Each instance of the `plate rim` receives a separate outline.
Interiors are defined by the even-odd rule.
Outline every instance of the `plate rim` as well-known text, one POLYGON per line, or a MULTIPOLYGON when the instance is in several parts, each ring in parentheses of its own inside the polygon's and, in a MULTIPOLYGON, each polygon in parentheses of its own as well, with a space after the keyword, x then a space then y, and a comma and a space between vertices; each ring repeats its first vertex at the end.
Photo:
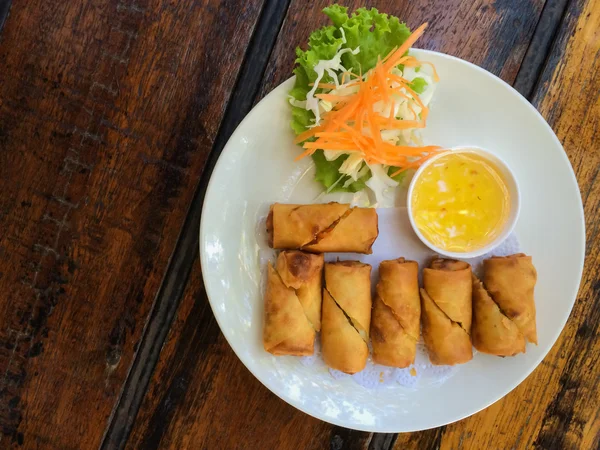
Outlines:
POLYGON ((411 52, 425 55, 430 54, 442 58, 465 64, 509 88, 546 128, 557 145, 562 149, 561 157, 570 169, 570 180, 577 189, 579 201, 577 205, 580 238, 578 243, 574 242, 581 251, 582 256, 578 269, 578 280, 577 287, 569 302, 569 312, 561 321, 561 326, 556 328, 554 333, 547 346, 542 349, 538 358, 518 379, 513 385, 501 390, 499 396, 494 395, 495 399, 484 403, 481 407, 469 413, 461 414, 449 421, 443 420, 428 427, 404 428, 400 431, 396 428, 377 426, 363 426, 359 424, 349 424, 345 421, 330 417, 324 418, 317 415, 305 408, 302 403, 271 389, 255 371, 251 363, 237 352, 222 324, 216 309, 212 303, 207 281, 208 277, 204 268, 208 264, 203 247, 206 226, 204 211, 214 185, 214 175, 225 160, 224 156, 229 150, 243 126, 254 114, 258 114, 259 106, 264 102, 282 85, 289 82, 294 76, 287 79, 275 87, 253 107, 238 125, 223 148, 211 173, 202 204, 202 210, 199 231, 199 250, 203 283, 210 307, 224 337, 236 356, 257 380, 271 392, 284 401, 295 408, 310 416, 330 424, 365 432, 396 433, 422 431, 454 423, 476 414, 505 397, 517 387, 536 370, 556 343, 566 324, 571 315, 580 290, 586 254, 586 234, 584 209, 578 182, 572 165, 562 144, 552 128, 541 114, 524 96, 508 83, 496 75, 473 63, 455 56, 436 51, 416 48, 411 48, 411 52))

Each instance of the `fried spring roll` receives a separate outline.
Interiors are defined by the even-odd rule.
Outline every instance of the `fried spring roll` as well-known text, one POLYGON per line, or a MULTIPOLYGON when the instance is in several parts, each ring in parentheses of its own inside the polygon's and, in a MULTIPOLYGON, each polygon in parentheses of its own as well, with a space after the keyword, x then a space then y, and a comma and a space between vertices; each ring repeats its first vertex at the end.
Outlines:
POLYGON ((276 355, 290 355, 301 356, 312 355, 314 351, 315 330, 309 321, 294 289, 286 286, 280 276, 269 262, 267 277, 267 285, 265 295, 265 307, 263 337, 263 344, 266 351, 276 355))
POLYGON ((325 363, 331 368, 352 374, 361 371, 365 367, 368 354, 368 345, 371 310, 371 286, 370 280, 371 266, 355 261, 344 261, 325 264, 325 287, 323 293, 322 331, 321 336, 322 352, 325 363))
POLYGON ((467 262, 454 260, 437 258, 431 262, 430 267, 423 270, 423 286, 429 295, 446 315, 453 321, 459 324, 468 333, 470 333, 472 317, 472 300, 471 296, 472 292, 471 266, 467 262))
POLYGON ((346 373, 353 374, 364 369, 368 355, 368 348, 366 343, 362 337, 350 323, 342 310, 335 302, 327 290, 325 289, 323 293, 323 308, 322 315, 323 325, 321 337, 322 347, 322 352, 325 363, 330 367, 346 373))
POLYGON ((372 208, 352 208, 347 204, 334 203, 306 205, 282 204, 276 203, 271 206, 269 215, 267 219, 267 230, 269 237, 269 245, 276 249, 298 249, 316 253, 331 252, 350 252, 370 254, 372 245, 378 235, 378 220, 376 210, 372 208))
POLYGON ((428 351, 430 361, 436 365, 452 365, 464 363, 472 359, 472 346, 469 334, 471 329, 472 311, 472 292, 471 269, 470 265, 461 261, 437 259, 431 263, 431 267, 424 269, 423 276, 424 289, 421 289, 421 314, 423 338, 428 351))
POLYGON ((322 254, 312 254, 299 251, 282 251, 277 258, 276 269, 286 287, 294 289, 308 319, 316 331, 320 331, 321 327, 322 271, 323 271, 324 259, 322 254))
POLYGON ((497 305, 490 296, 479 279, 473 276, 473 308, 472 339, 473 345, 478 351, 489 354, 500 356, 513 356, 519 353, 525 352, 525 338, 515 323, 503 314, 497 305))
POLYGON ((537 279, 537 273, 530 256, 521 253, 503 257, 493 257, 484 261, 484 284, 493 299, 504 314, 515 323, 528 342, 537 344, 536 313, 534 299, 534 289, 537 279))
POLYGON ((430 297, 425 289, 421 289, 422 311, 422 328, 424 341, 428 352, 431 363, 435 365, 452 365, 466 363, 472 359, 472 345, 469 336, 462 327, 455 322, 449 319, 446 314, 442 311, 430 297))
POLYGON ((403 258, 389 261, 383 261, 379 267, 379 281, 377 285, 371 321, 371 330, 374 362, 385 365, 403 368, 407 367, 414 362, 416 351, 416 345, 419 338, 421 306, 419 297, 418 274, 418 263, 414 261, 408 261, 403 258))

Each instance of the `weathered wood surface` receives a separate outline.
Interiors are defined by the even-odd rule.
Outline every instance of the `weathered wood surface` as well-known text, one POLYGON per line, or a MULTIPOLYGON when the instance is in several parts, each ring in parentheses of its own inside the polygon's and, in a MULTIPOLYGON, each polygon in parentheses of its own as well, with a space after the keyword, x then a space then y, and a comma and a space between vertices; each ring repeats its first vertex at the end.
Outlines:
POLYGON ((593 0, 571 2, 533 97, 533 103, 548 121, 562 143, 575 170, 582 196, 586 219, 587 241, 585 267, 578 298, 570 318, 558 341, 539 367, 518 387, 506 397, 480 413, 455 424, 426 432, 400 435, 395 446, 396 450, 411 448, 468 449, 475 448, 498 449, 599 449, 600 442, 600 214, 600 3, 593 0))
MULTIPOLYGON (((409 27, 414 28, 427 21, 430 26, 415 46, 421 48, 443 52, 476 63, 512 84, 515 79, 539 18, 545 2, 541 0, 510 1, 494 2, 486 0, 435 0, 401 1, 392 0, 364 1, 355 1, 342 2, 352 10, 361 6, 375 6, 380 10, 395 15, 405 21, 409 27)), ((327 23, 328 19, 320 11, 331 2, 327 0, 297 0, 292 2, 268 67, 261 92, 261 98, 283 81, 290 77, 295 57, 296 46, 304 46, 311 31, 327 23)))
POLYGON ((151 387, 136 421, 136 425, 127 445, 127 449, 188 448, 216 449, 257 448, 273 449, 286 448, 317 448, 332 439, 360 449, 363 437, 348 430, 336 429, 298 411, 278 398, 259 383, 237 358, 220 332, 205 295, 200 272, 200 264, 196 263, 169 337, 161 353, 161 358, 151 387))
MULTIPOLYGON (((201 283, 199 268, 195 267, 177 318, 162 353, 146 398, 140 410, 127 448, 255 448, 304 448, 309 449, 332 448, 389 448, 394 441, 389 436, 349 431, 324 423, 295 410, 271 393, 253 377, 232 352, 216 325, 201 283)), ((502 3, 455 1, 447 8, 439 8, 440 1, 400 2, 366 2, 403 18, 413 27, 428 19, 432 25, 419 47, 440 50, 472 61, 503 77, 508 82, 514 82, 544 2, 506 2, 502 3)), ((271 58, 258 99, 290 75, 296 46, 305 44, 309 32, 325 22, 319 10, 330 2, 298 2, 292 2, 271 58)), ((412 435, 402 435, 399 439, 409 438, 411 446, 397 448, 437 448, 439 429, 412 435)), ((345 2, 359 6, 364 2, 345 2)))
POLYGON ((97 449, 129 369, 134 353, 225 110, 263 1, 206 0, 197 2, 157 0, 69 1, 15 0, 0 38, 0 276, 0 448, 97 449))

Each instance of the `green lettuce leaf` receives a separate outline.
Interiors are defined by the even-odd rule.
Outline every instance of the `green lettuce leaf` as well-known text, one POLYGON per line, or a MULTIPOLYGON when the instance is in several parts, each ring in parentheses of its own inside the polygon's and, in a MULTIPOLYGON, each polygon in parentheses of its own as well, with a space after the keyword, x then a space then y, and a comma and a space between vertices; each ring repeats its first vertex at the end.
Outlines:
POLYGON ((411 89, 412 89, 418 94, 422 94, 428 84, 424 78, 420 77, 415 77, 410 84, 411 89))
POLYGON ((366 186, 366 182, 371 176, 370 171, 357 180, 344 187, 345 184, 351 177, 339 174, 339 169, 349 155, 342 155, 331 162, 326 159, 322 150, 317 150, 312 156, 316 169, 315 180, 322 183, 327 190, 335 184, 331 192, 359 192, 366 186), (336 182, 342 175, 342 178, 336 185, 336 182))
POLYGON ((292 117, 291 126, 294 131, 297 135, 305 131, 309 125, 311 125, 314 121, 314 115, 312 111, 303 108, 292 106, 292 117))
POLYGON ((394 176, 391 175, 396 172, 400 169, 400 167, 390 166, 388 169, 388 176, 389 176, 394 180, 399 183, 403 181, 406 176, 406 171, 400 173, 394 176))
MULTIPOLYGON (((369 9, 361 8, 355 11, 352 15, 348 15, 346 7, 335 4, 325 8, 323 12, 329 17, 333 24, 314 31, 310 36, 307 50, 296 49, 296 67, 294 71, 296 78, 294 86, 289 95, 297 100, 306 100, 306 95, 312 88, 308 85, 314 82, 318 76, 313 67, 322 59, 330 59, 334 57, 338 48, 347 48, 354 49, 360 46, 360 51, 356 56, 349 52, 342 55, 342 62, 345 68, 355 73, 364 73, 376 65, 378 57, 384 57, 396 47, 400 46, 410 35, 410 29, 396 17, 381 13, 375 8, 369 9), (343 44, 342 34, 338 29, 343 28, 347 43, 343 44)), ((295 133, 299 134, 304 131, 314 118, 313 113, 305 114, 295 111, 303 108, 292 107, 293 113, 291 126, 295 133)), ((333 81, 326 73, 321 82, 327 83, 333 81)))
MULTIPOLYGON (((295 85, 288 95, 296 100, 303 101, 317 77, 314 67, 320 60, 333 58, 340 47, 354 49, 360 46, 360 51, 356 56, 348 52, 341 56, 345 68, 355 73, 365 73, 376 65, 378 58, 382 58, 406 41, 410 34, 409 28, 396 17, 381 13, 375 8, 360 8, 350 15, 346 7, 334 4, 323 10, 333 24, 314 31, 310 36, 307 50, 296 49, 295 85), (347 42, 343 45, 343 37, 341 27, 347 42)), ((343 155, 333 161, 328 161, 320 150, 311 155, 317 170, 315 179, 328 189, 340 178, 339 168, 348 155, 343 155)), ((314 121, 314 113, 299 107, 291 106, 292 112, 291 126, 296 135, 305 131, 314 121)), ((332 191, 358 192, 365 187, 365 182, 372 176, 368 170, 365 175, 345 188, 343 186, 350 178, 346 175, 335 186, 332 191)), ((326 73, 321 82, 328 83, 333 81, 326 73)), ((424 89, 417 83, 413 89, 424 89)), ((404 173, 397 176, 404 177, 404 173)))
POLYGON ((381 13, 375 8, 368 9, 364 8, 357 9, 350 17, 347 13, 347 8, 335 4, 326 8, 322 11, 332 20, 337 33, 341 34, 338 28, 343 28, 347 43, 342 47, 353 49, 360 46, 360 51, 356 56, 349 52, 342 55, 342 62, 346 68, 356 73, 365 73, 376 65, 378 58, 383 58, 395 48, 400 46, 410 35, 410 29, 396 17, 381 13))

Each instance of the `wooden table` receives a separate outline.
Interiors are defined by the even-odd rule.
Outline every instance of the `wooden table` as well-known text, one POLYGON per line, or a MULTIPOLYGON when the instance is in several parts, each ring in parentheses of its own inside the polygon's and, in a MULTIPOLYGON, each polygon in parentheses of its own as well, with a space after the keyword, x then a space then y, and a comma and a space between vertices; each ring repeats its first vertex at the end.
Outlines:
POLYGON ((504 399, 468 419, 441 428, 398 436, 364 433, 332 426, 299 412, 276 397, 251 376, 226 343, 214 319, 203 288, 198 258, 198 227, 203 196, 211 170, 229 135, 253 104, 290 75, 296 46, 304 44, 310 31, 326 22, 320 11, 329 1, 283 0, 12 0, 0 0, 0 405, 0 448, 54 449, 163 448, 424 449, 495 448, 596 449, 600 444, 600 275, 600 3, 596 0, 419 0, 346 1, 347 6, 374 5, 405 20, 412 28, 427 20, 431 26, 419 45, 470 60, 511 83, 541 111, 563 144, 577 175, 586 213, 587 255, 579 296, 569 320, 556 345, 532 375, 504 399))

